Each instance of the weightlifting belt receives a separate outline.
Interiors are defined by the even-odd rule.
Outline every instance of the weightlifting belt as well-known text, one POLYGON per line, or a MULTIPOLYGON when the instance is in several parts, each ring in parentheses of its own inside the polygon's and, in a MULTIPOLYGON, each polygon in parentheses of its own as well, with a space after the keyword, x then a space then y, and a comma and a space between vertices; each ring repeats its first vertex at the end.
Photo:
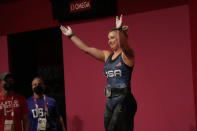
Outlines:
POLYGON ((128 87, 121 88, 113 87, 106 87, 104 90, 105 95, 107 98, 111 98, 119 96, 128 94, 130 92, 130 88, 128 87))

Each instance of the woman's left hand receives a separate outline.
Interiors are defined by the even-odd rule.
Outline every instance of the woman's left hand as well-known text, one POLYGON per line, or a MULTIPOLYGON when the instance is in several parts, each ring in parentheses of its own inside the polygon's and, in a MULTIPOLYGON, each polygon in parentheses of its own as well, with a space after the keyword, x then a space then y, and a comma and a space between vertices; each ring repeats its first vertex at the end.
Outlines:
POLYGON ((73 34, 72 30, 68 25, 67 28, 61 25, 60 28, 63 34, 67 36, 69 36, 73 34))
POLYGON ((117 15, 116 17, 116 28, 120 28, 122 25, 122 13, 119 19, 117 15))

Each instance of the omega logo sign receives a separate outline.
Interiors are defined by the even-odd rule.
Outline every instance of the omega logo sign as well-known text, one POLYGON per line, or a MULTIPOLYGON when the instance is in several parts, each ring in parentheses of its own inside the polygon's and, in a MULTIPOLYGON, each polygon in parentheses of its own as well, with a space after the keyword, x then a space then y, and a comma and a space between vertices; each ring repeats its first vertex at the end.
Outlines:
POLYGON ((70 13, 80 12, 86 10, 90 10, 91 8, 91 0, 82 0, 84 1, 71 2, 70 5, 70 13))

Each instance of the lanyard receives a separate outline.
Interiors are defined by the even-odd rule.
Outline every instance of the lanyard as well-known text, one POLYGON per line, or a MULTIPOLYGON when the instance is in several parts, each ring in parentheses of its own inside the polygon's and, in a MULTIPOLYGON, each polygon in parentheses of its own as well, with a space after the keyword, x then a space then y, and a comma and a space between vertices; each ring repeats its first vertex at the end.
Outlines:
MULTIPOLYGON (((7 116, 7 109, 8 105, 6 105, 6 101, 4 97, 2 95, 3 104, 4 112, 4 116, 7 116)), ((12 95, 11 104, 10 102, 11 106, 12 110, 11 111, 11 115, 13 119, 14 115, 14 97, 12 95)))
MULTIPOLYGON (((47 96, 43 95, 44 103, 44 107, 43 105, 44 109, 45 113, 44 112, 45 116, 45 118, 48 113, 48 109, 47 106, 46 97, 47 96)), ((37 99, 36 101, 35 95, 33 96, 35 107, 36 107, 36 111, 39 112, 39 108, 38 110, 39 107, 37 103, 37 99)), ((39 114, 39 113, 38 112, 38 114, 39 114)))

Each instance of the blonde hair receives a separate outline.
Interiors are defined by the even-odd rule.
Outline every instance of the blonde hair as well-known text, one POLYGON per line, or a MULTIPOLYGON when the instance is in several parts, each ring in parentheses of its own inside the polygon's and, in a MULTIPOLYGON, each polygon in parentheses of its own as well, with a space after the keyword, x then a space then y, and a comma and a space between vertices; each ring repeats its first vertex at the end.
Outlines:
POLYGON ((115 31, 119 30, 123 32, 126 37, 128 38, 128 32, 127 34, 128 28, 128 26, 126 25, 121 26, 123 27, 117 28, 112 28, 109 32, 115 31))

